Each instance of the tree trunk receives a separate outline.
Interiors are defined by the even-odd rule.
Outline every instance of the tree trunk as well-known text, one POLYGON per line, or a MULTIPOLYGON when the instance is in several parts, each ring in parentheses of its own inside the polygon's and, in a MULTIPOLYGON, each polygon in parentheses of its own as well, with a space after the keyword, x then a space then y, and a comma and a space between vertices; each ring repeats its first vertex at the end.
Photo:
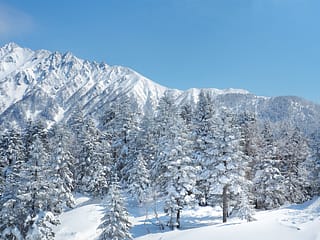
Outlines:
POLYGON ((174 213, 171 208, 170 218, 169 224, 169 228, 170 226, 171 230, 174 230, 174 224, 173 220, 174 216, 174 213))
POLYGON ((225 185, 223 188, 223 194, 222 196, 223 200, 222 198, 223 204, 223 223, 227 222, 228 212, 228 199, 227 195, 228 185, 225 185))
POLYGON ((177 227, 179 230, 180 226, 180 221, 181 211, 180 208, 177 212, 177 227))

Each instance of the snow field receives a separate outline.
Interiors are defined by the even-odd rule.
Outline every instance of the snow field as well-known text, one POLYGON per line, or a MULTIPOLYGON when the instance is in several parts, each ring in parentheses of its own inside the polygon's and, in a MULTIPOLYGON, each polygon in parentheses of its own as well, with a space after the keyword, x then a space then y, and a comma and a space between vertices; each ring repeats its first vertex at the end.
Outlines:
MULTIPOLYGON (((158 206, 160 219, 155 219, 151 204, 149 208, 143 207, 137 207, 130 203, 127 207, 130 214, 130 220, 133 224, 131 231, 134 239, 145 240, 184 240, 207 239, 266 240, 274 240, 278 239, 285 240, 320 240, 320 198, 316 198, 303 204, 297 205, 289 205, 276 210, 264 211, 257 212, 255 217, 258 221, 248 222, 235 218, 230 218, 227 223, 222 224, 221 217, 221 211, 219 208, 203 207, 198 207, 182 211, 182 229, 173 231, 168 228, 161 230, 156 224, 158 220, 165 223, 166 217, 161 210, 161 205, 158 206), (148 208, 147 216, 146 218, 146 211, 148 208)), ((97 240, 101 232, 97 229, 100 224, 103 213, 103 208, 100 200, 96 200, 81 196, 77 196, 77 206, 73 209, 65 212, 60 216, 61 224, 55 228, 56 236, 56 240, 97 240)))

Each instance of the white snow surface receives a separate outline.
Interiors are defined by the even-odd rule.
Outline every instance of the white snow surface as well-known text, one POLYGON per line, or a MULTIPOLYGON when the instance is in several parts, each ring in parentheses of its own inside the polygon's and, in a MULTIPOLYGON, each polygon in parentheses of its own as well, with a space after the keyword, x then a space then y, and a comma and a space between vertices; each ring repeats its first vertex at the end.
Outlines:
MULTIPOLYGON (((133 226, 131 230, 134 239, 147 240, 183 240, 206 239, 267 240, 274 240, 278 239, 285 240, 320 240, 320 197, 311 200, 303 204, 295 205, 290 205, 274 210, 257 212, 255 216, 256 221, 248 222, 235 218, 230 218, 227 223, 221 223, 221 209, 208 207, 196 207, 192 209, 183 210, 182 215, 182 229, 171 231, 170 229, 160 230, 158 226, 152 210, 152 204, 147 207, 138 207, 131 202, 127 206, 133 226), (149 208, 147 218, 145 212, 149 208)), ((100 199, 93 199, 83 196, 77 196, 77 205, 74 209, 64 212, 61 216, 61 225, 55 228, 56 236, 56 240, 97 240, 101 232, 98 228, 103 214, 103 207, 100 199)), ((165 223, 166 217, 163 213, 159 212, 159 220, 165 223)))

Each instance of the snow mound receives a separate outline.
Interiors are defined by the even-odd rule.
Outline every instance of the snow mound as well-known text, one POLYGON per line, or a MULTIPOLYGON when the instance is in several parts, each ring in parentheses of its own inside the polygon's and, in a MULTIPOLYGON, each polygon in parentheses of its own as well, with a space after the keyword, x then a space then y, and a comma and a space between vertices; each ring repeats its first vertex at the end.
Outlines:
POLYGON ((56 235, 55 240, 87 240, 94 239, 99 236, 100 233, 97 228, 103 215, 103 208, 99 201, 90 199, 90 198, 83 196, 78 196, 76 201, 77 205, 74 209, 67 211, 63 213, 60 220, 62 223, 55 228, 56 235))
POLYGON ((315 198, 311 200, 299 205, 292 205, 288 207, 283 209, 285 215, 281 218, 279 220, 280 223, 285 226, 300 230, 304 229, 306 224, 308 227, 308 223, 320 219, 320 198, 315 198))

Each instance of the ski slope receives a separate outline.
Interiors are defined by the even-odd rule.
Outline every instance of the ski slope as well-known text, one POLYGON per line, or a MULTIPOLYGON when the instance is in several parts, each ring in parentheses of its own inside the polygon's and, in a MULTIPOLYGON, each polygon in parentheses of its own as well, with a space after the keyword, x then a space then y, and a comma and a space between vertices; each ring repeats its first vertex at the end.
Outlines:
MULTIPOLYGON (((145 207, 137 207, 130 203, 128 205, 128 210, 131 216, 130 219, 133 225, 131 231, 134 239, 145 240, 183 240, 206 239, 267 240, 271 239, 292 240, 320 240, 320 198, 315 198, 305 203, 298 205, 290 205, 274 210, 257 212, 255 216, 257 221, 252 222, 248 222, 235 218, 230 218, 227 223, 221 223, 221 212, 219 208, 203 207, 198 207, 194 209, 189 209, 182 212, 182 229, 172 231, 169 229, 159 230, 158 221, 165 223, 166 219, 165 215, 159 211, 159 217, 156 219, 152 210, 153 206, 145 207)), ((93 199, 83 196, 77 196, 77 206, 73 209, 65 212, 60 216, 61 224, 55 228, 56 236, 56 240, 97 240, 101 232, 98 228, 101 219, 103 215, 103 207, 99 199, 93 199)))

